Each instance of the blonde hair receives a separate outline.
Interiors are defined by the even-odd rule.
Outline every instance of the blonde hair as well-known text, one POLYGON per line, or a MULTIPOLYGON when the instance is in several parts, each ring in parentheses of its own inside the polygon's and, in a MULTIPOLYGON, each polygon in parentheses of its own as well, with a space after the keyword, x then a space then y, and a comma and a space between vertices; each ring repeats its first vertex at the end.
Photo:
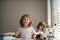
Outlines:
POLYGON ((30 19, 30 23, 28 25, 29 28, 32 24, 32 19, 31 18, 28 14, 24 14, 21 18, 19 22, 19 25, 20 23, 21 27, 24 27, 23 20, 26 16, 27 17, 30 19))

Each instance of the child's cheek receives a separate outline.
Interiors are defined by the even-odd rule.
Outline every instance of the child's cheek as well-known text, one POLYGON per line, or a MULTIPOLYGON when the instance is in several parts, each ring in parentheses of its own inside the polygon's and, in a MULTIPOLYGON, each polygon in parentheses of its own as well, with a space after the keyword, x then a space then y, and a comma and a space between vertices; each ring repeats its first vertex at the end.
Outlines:
POLYGON ((23 20, 23 23, 29 23, 31 21, 27 20, 23 20))

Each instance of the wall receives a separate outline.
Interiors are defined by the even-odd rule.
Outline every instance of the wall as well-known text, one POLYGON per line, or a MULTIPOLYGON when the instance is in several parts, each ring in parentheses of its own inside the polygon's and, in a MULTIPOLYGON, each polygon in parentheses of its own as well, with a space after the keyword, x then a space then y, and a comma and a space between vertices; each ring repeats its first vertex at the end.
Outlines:
POLYGON ((0 2, 0 34, 1 32, 1 0, 0 2))
POLYGON ((11 32, 12 30, 12 32, 16 31, 19 26, 19 22, 20 18, 23 14, 28 14, 32 17, 33 21, 33 26, 36 27, 39 21, 45 21, 43 22, 47 23, 47 1, 45 0, 11 0, 13 1, 9 0, 2 0, 2 14, 1 12, 2 17, 1 15, 2 19, 1 18, 2 22, 1 20, 2 24, 1 22, 2 28, 2 33, 7 32, 11 32))

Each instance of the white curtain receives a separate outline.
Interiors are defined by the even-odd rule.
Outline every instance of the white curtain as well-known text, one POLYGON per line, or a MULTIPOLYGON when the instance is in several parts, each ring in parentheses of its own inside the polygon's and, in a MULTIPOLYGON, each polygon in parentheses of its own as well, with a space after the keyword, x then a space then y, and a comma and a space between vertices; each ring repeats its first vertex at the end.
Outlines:
POLYGON ((54 38, 55 36, 54 40, 60 40, 60 0, 51 0, 51 7, 52 11, 51 9, 52 15, 52 24, 56 24, 56 27, 54 27, 54 38))

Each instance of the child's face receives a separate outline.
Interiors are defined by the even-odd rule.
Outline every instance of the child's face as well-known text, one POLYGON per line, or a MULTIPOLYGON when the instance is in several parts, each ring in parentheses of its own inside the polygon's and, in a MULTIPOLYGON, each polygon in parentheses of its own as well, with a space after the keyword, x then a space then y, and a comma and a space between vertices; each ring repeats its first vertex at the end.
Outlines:
POLYGON ((29 17, 24 17, 23 19, 23 23, 24 25, 28 25, 30 22, 30 21, 29 17))
POLYGON ((39 26, 39 29, 43 29, 43 26, 39 26))

